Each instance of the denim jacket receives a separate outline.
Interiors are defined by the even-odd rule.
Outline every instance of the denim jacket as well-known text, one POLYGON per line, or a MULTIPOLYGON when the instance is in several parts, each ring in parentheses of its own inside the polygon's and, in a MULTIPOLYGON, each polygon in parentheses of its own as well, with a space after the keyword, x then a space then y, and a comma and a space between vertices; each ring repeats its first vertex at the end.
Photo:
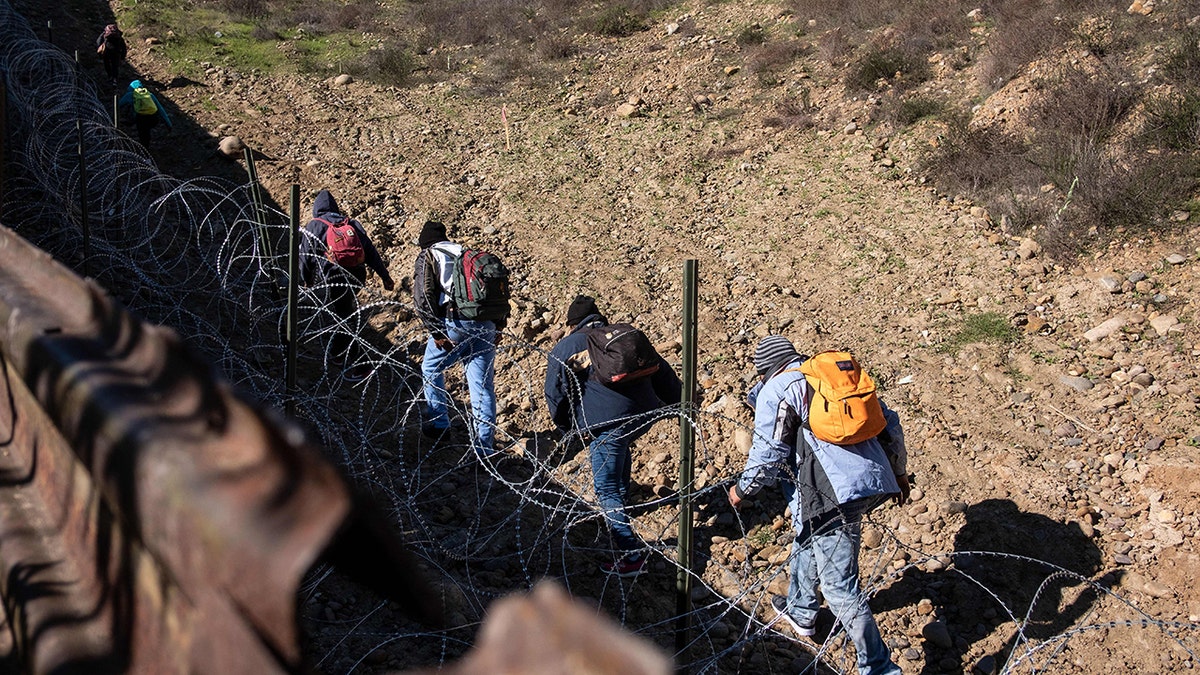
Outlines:
POLYGON ((754 387, 747 397, 755 410, 755 433, 746 466, 735 487, 741 496, 750 496, 780 480, 790 504, 797 532, 804 523, 837 511, 851 502, 868 510, 900 491, 895 476, 906 472, 907 457, 899 416, 883 405, 887 426, 881 436, 851 445, 836 445, 816 438, 804 425, 808 415, 808 385, 803 374, 796 370, 802 360, 796 359, 764 382, 754 387))

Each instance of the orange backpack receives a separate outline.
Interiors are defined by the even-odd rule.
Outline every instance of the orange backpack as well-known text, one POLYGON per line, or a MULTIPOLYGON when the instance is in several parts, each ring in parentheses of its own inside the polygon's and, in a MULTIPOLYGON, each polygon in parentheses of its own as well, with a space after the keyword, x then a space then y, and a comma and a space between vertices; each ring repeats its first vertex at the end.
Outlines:
POLYGON ((886 426, 886 420, 877 396, 874 382, 850 353, 842 351, 824 351, 801 363, 799 371, 804 374, 810 391, 808 418, 805 424, 818 439, 839 445, 850 445, 865 441, 878 435, 886 426))

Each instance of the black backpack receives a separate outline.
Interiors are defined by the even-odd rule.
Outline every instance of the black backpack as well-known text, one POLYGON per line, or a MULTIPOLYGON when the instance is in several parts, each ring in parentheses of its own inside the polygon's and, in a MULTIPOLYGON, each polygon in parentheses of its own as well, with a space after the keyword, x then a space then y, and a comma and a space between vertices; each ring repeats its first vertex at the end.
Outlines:
POLYGON ((587 352, 592 368, 592 377, 605 385, 624 384, 650 376, 658 370, 661 359, 648 338, 643 332, 628 324, 610 324, 587 329, 587 352))

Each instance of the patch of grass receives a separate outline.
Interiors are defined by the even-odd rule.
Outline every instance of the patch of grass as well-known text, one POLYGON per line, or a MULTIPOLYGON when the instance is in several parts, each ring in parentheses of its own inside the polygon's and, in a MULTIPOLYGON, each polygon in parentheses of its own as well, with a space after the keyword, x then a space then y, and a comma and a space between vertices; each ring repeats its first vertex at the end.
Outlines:
POLYGON ((939 347, 939 351, 946 353, 956 353, 965 345, 975 343, 990 343, 1004 345, 1014 342, 1018 336, 1016 329, 1012 326, 1004 315, 992 312, 968 316, 964 320, 962 326, 939 347))

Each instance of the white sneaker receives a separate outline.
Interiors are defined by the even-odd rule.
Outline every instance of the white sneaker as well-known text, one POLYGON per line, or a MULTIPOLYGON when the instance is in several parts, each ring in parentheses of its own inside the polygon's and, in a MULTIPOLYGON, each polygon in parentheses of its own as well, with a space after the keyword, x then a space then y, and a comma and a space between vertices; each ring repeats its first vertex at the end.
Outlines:
POLYGON ((802 625, 793 618, 787 610, 787 598, 780 595, 773 595, 771 601, 771 606, 776 611, 777 615, 785 620, 800 637, 813 637, 816 633, 815 624, 811 625, 802 625))

